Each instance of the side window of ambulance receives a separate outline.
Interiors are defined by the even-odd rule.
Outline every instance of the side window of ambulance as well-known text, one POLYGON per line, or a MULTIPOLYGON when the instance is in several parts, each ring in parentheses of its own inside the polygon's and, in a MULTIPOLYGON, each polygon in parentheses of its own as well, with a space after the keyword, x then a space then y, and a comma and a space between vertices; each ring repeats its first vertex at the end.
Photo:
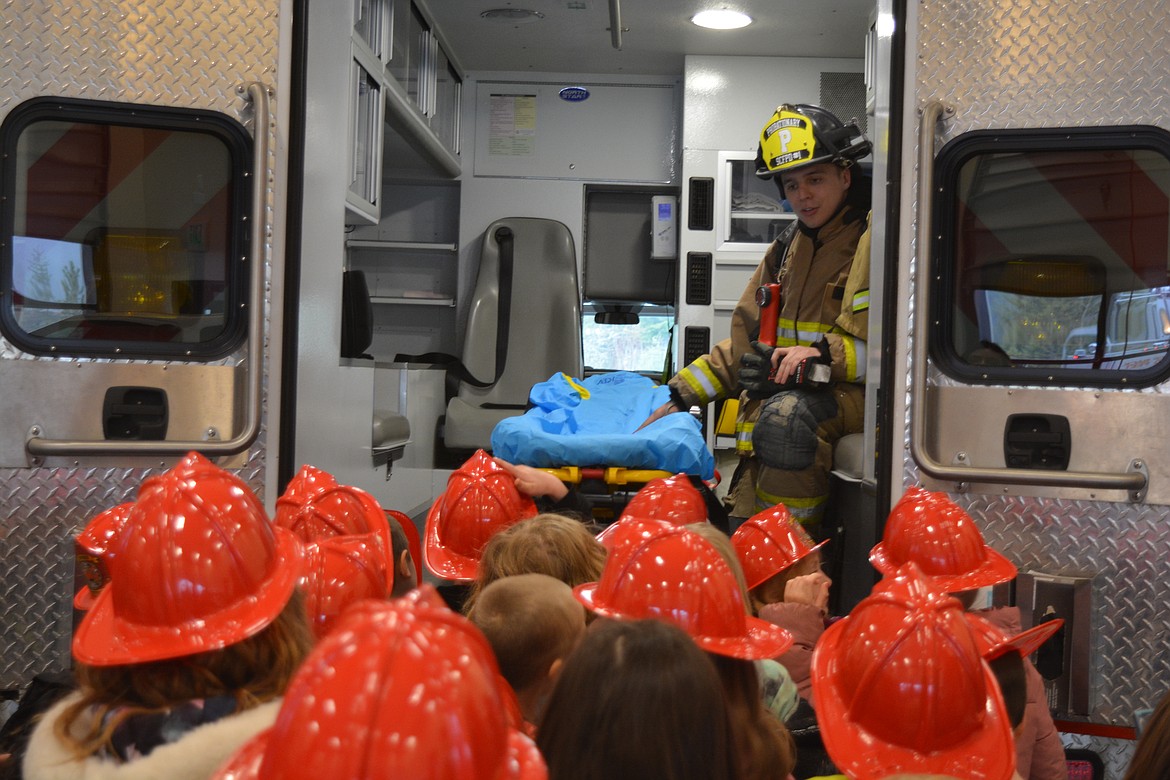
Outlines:
POLYGON ((13 109, 0 128, 3 200, 0 210, 0 326, 6 339, 25 352, 42 355, 211 360, 225 356, 238 347, 245 335, 247 290, 247 210, 249 206, 250 137, 236 121, 213 112, 74 100, 37 98, 13 109))
POLYGON ((934 271, 932 357, 945 373, 965 381, 1142 386, 1162 381, 1170 372, 1170 134, 1152 126, 1061 130, 978 131, 955 138, 940 151, 936 172, 934 271))

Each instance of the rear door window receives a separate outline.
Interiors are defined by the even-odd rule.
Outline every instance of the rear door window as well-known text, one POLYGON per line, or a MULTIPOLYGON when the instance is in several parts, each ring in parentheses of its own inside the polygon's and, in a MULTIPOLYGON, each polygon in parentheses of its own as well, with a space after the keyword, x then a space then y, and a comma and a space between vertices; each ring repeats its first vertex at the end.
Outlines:
POLYGON ((250 137, 236 121, 213 112, 74 100, 39 98, 13 109, 1 127, 3 200, 0 216, 2 235, 0 324, 7 339, 28 353, 59 355, 212 359, 231 353, 244 338, 248 289, 246 216, 250 189, 250 137))
POLYGON ((941 150, 936 168, 935 230, 932 356, 944 372, 970 382, 1149 385, 1164 380, 1170 367, 1170 136, 1156 127, 981 131, 958 137, 941 150))

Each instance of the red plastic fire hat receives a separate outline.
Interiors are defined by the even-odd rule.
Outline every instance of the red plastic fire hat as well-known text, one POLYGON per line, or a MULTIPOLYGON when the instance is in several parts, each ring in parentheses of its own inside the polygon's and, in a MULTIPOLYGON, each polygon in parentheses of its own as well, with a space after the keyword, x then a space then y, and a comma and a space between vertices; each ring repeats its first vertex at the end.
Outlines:
POLYGON ((257 498, 243 481, 195 453, 189 454, 167 473, 145 480, 109 560, 110 578, 74 635, 73 650, 76 660, 95 666, 132 664, 172 658, 223 648, 256 634, 278 617, 292 595, 301 571, 302 551, 296 536, 271 524, 257 498))
POLYGON ((631 619, 653 618, 674 624, 688 633, 700 647, 709 652, 742 659, 773 658, 789 650, 794 638, 784 629, 747 614, 741 591, 732 569, 712 544, 686 528, 664 525, 647 536, 610 553, 599 582, 580 585, 573 590, 576 596, 587 608, 605 617, 631 619))
POLYGON ((318 780, 322 778, 410 778, 414 780, 544 780, 548 772, 533 742, 509 726, 498 682, 498 667, 486 639, 469 621, 446 608, 428 585, 398 600, 357 603, 344 614, 334 630, 317 645, 289 685, 274 726, 248 742, 215 776, 216 780, 318 780))
POLYGON ((432 505, 426 520, 423 556, 425 565, 436 576, 455 581, 469 581, 475 579, 483 548, 496 533, 538 513, 531 497, 522 495, 516 487, 514 478, 481 449, 449 477, 445 493, 432 505))
MULTIPOLYGON (((376 534, 379 543, 384 547, 383 556, 389 559, 393 549, 391 531, 386 514, 376 499, 367 492, 355 487, 343 485, 336 485, 316 491, 308 497, 293 511, 285 512, 277 524, 293 532, 306 544, 337 536, 376 534)), ((393 587, 393 570, 388 570, 388 587, 393 587)))
POLYGON ((338 486, 336 479, 329 473, 310 465, 304 465, 289 482, 284 492, 276 501, 274 521, 283 527, 289 527, 287 516, 293 514, 308 500, 319 493, 330 488, 338 486))
POLYGON ((127 502, 105 510, 96 515, 77 536, 75 541, 76 563, 86 584, 76 592, 73 603, 76 609, 83 611, 91 609, 99 592, 109 581, 108 561, 111 556, 111 550, 127 521, 133 503, 127 502))
POLYGON ((1017 568, 1011 561, 985 543, 983 536, 970 516, 944 494, 911 487, 896 504, 888 517, 882 540, 871 550, 870 561, 878 571, 887 576, 906 563, 913 562, 936 581, 938 587, 949 593, 975 589, 1009 581, 1017 576, 1017 568))
POLYGON ((783 504, 777 504, 747 519, 732 535, 731 540, 744 572, 748 588, 754 588, 792 566, 827 542, 815 543, 804 527, 792 519, 790 512, 783 504))
POLYGON ((390 565, 382 543, 375 534, 339 536, 322 539, 306 546, 304 571, 299 583, 305 598, 305 607, 315 636, 319 639, 328 634, 347 607, 359 601, 367 599, 387 599, 390 593, 387 583, 387 571, 390 565))
POLYGON ((629 501, 623 512, 622 517, 632 516, 666 521, 679 526, 709 521, 707 504, 702 495, 686 475, 681 473, 667 478, 657 478, 646 483, 629 501))
POLYGON ((973 613, 966 613, 978 646, 985 660, 992 661, 1009 652, 1013 651, 1026 658, 1034 653, 1063 627, 1065 621, 1060 618, 1051 619, 1012 636, 1008 635, 990 622, 973 613))
POLYGON ((939 589, 911 562, 885 579, 843 619, 828 628, 817 643, 812 659, 811 680, 825 747, 840 770, 854 780, 874 780, 896 774, 941 774, 976 780, 1010 780, 1015 769, 1015 750, 1010 726, 996 679, 984 661, 960 603, 939 589))
POLYGON ((618 520, 613 522, 596 535, 597 541, 610 552, 626 548, 648 538, 657 532, 667 528, 676 527, 671 522, 634 516, 623 516, 618 520))

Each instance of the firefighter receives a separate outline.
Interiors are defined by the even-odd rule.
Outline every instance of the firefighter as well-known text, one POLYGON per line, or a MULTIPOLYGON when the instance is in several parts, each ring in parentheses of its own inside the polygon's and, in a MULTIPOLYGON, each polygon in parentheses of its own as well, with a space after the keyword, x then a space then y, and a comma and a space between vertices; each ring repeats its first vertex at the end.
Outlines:
POLYGON ((842 435, 862 431, 869 285, 869 188, 867 178, 854 166, 872 147, 856 124, 844 124, 829 111, 816 106, 781 104, 760 132, 756 176, 774 180, 796 214, 797 223, 771 244, 733 312, 731 335, 670 379, 671 401, 653 412, 647 424, 669 413, 735 396, 740 399, 735 441, 740 460, 727 499, 731 516, 741 520, 781 502, 812 533, 817 536, 827 498, 833 446, 842 435), (760 333, 760 308, 756 301, 757 288, 778 281, 781 287, 776 333, 760 333))

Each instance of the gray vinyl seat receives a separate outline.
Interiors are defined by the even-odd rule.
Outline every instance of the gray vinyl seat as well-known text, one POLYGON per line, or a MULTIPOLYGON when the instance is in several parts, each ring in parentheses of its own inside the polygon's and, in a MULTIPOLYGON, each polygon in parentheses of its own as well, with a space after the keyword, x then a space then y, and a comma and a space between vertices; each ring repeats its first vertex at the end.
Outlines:
POLYGON ((531 387, 561 371, 575 378, 583 374, 581 323, 581 305, 575 249, 572 235, 564 224, 550 219, 513 217, 496 220, 485 230, 478 274, 471 302, 461 360, 474 377, 489 382, 496 373, 497 318, 500 310, 501 228, 512 231, 513 263, 506 359, 502 373, 490 387, 478 388, 463 381, 447 406, 443 436, 444 445, 451 450, 490 449, 490 434, 499 420, 524 413, 531 387))

